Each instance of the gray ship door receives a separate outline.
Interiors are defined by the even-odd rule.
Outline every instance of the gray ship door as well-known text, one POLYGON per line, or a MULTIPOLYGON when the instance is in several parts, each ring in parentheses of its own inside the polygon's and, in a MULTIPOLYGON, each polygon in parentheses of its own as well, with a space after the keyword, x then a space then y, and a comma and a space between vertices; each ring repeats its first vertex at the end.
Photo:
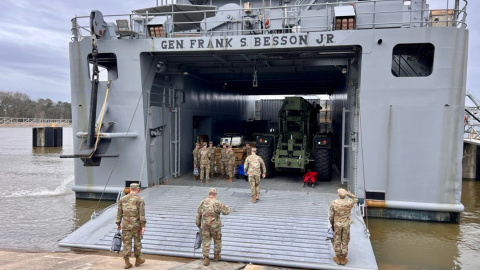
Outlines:
POLYGON ((150 166, 149 166, 153 181, 156 184, 162 182, 170 176, 175 177, 179 176, 180 168, 180 117, 179 98, 182 92, 170 87, 166 87, 163 85, 153 83, 152 89, 149 93, 149 104, 148 123, 150 131, 150 144, 149 148, 150 166))

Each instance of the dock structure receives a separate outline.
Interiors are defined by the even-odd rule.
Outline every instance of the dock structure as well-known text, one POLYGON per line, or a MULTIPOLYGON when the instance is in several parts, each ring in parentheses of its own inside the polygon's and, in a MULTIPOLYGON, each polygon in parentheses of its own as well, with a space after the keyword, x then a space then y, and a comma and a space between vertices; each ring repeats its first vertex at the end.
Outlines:
POLYGON ((32 118, 22 118, 4 117, 0 117, 0 127, 72 127, 72 119, 54 119, 32 118))
MULTIPOLYGON (((261 190, 260 201, 254 204, 250 201, 251 195, 249 189, 219 187, 217 198, 232 208, 231 214, 222 217, 222 260, 228 261, 312 269, 378 269, 371 244, 364 232, 365 228, 361 216, 352 211, 354 222, 351 227, 351 238, 348 257, 349 261, 346 266, 337 265, 332 259, 334 255, 330 242, 326 240, 328 225, 328 204, 337 195, 316 192, 302 191, 261 190)), ((147 229, 142 240, 143 246, 142 253, 193 258, 202 258, 202 249, 194 250, 193 246, 196 233, 198 229, 195 224, 196 211, 202 199, 207 197, 208 187, 163 185, 145 190, 139 194, 144 198, 146 206, 147 229)), ((112 238, 116 231, 115 218, 117 209, 116 204, 105 210, 96 218, 91 220, 60 242, 59 246, 109 250, 112 238)), ((213 258, 213 246, 209 252, 213 258)))

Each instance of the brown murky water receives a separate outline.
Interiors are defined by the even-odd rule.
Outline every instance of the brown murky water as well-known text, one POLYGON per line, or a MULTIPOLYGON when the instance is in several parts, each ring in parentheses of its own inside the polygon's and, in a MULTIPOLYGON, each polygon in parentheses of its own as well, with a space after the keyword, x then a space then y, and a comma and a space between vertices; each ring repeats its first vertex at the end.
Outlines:
MULTIPOLYGON (((0 249, 14 249, 34 251, 58 251, 64 249, 57 247, 57 242, 90 219, 92 213, 97 205, 97 201, 76 200, 71 188, 73 184, 73 159, 59 159, 60 154, 69 154, 73 153, 71 128, 64 128, 64 148, 31 148, 31 128, 0 128, 0 183, 4 191, 0 196, 2 203, 2 211, 0 211, 0 249)), ((375 253, 379 269, 480 269, 480 181, 463 180, 462 202, 465 206, 465 211, 461 216, 461 224, 451 224, 379 219, 368 219, 372 245, 375 253)), ((98 210, 105 208, 113 202, 100 202, 98 210)))

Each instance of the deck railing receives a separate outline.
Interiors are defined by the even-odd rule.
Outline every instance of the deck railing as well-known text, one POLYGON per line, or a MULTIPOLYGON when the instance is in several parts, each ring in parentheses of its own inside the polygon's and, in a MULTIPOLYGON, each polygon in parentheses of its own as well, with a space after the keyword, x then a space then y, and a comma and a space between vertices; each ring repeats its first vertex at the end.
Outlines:
POLYGON ((0 127, 56 127, 72 127, 72 119, 53 119, 31 118, 20 118, 4 117, 0 117, 0 127))
MULTIPOLYGON (((208 10, 177 11, 172 4, 171 11, 154 13, 150 12, 113 15, 104 15, 106 23, 121 19, 128 21, 127 35, 123 36, 117 32, 122 38, 158 38, 155 34, 150 33, 152 18, 159 17, 165 18, 165 22, 161 24, 163 37, 169 38, 191 36, 234 35, 269 34, 275 33, 316 32, 346 30, 336 28, 335 15, 335 7, 353 6, 355 23, 354 27, 348 30, 374 29, 389 27, 407 28, 418 27, 449 27, 466 28, 466 11, 467 1, 463 0, 463 7, 460 7, 460 0, 444 0, 445 9, 428 10, 425 1, 387 0, 343 1, 332 3, 313 3, 316 1, 297 1, 295 5, 272 6, 277 1, 265 1, 265 7, 244 8, 241 0, 237 8, 212 7, 208 10), (302 19, 306 21, 316 19, 317 25, 307 24, 302 25, 302 19), (186 18, 194 16, 203 20, 174 20, 181 17, 186 18), (208 28, 217 24, 226 26, 219 30, 208 28), (216 14, 225 14, 224 18, 214 19, 216 14), (252 22, 256 24, 257 29, 248 29, 252 22), (274 23, 282 26, 274 28, 268 27, 274 23), (178 31, 188 27, 189 31, 178 31), (434 17, 432 11, 439 13, 434 17), (225 17, 229 17, 228 21, 225 17)), ((89 16, 72 18, 72 32, 75 39, 80 39, 84 36, 90 36, 89 23, 89 16)))

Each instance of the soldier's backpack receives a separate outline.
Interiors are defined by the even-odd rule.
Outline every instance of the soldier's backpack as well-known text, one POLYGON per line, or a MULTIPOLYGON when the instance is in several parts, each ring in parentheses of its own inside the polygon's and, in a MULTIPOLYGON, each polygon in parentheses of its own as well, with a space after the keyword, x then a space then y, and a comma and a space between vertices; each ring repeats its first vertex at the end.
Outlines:
POLYGON ((114 236, 112 240, 111 245, 110 251, 119 253, 121 250, 122 242, 121 235, 120 231, 117 231, 114 236))

